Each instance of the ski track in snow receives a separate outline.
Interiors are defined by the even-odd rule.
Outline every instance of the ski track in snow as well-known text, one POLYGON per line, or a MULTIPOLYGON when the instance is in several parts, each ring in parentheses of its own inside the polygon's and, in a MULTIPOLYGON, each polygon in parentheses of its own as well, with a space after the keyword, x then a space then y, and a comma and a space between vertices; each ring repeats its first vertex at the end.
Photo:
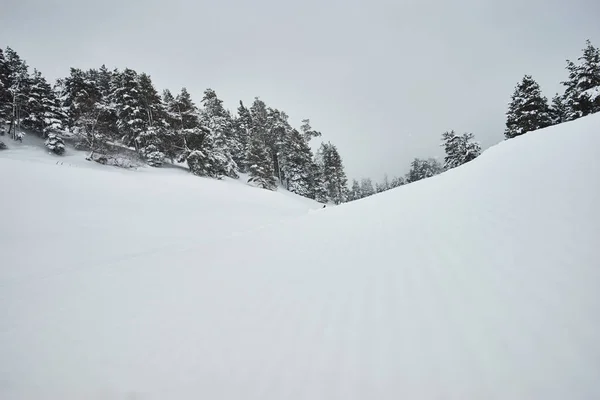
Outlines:
POLYGON ((491 148, 474 162, 436 177, 338 207, 308 214, 310 203, 231 183, 179 176, 52 169, 0 157, 0 169, 16 170, 0 205, 5 212, 10 206, 6 199, 23 199, 22 210, 7 215, 0 231, 0 388, 0 398, 78 398, 345 399, 600 399, 600 269, 600 210, 600 162, 595 153, 600 144, 600 114, 525 135, 491 148), (67 194, 58 191, 78 182, 67 194), (62 211, 57 215, 46 213, 47 209, 62 211))

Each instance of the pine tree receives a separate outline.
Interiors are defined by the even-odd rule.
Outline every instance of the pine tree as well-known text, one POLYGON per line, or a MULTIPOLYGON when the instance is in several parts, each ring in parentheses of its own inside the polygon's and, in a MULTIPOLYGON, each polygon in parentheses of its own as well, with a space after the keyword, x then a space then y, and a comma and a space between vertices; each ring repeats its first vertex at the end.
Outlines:
POLYGON ((143 119, 144 123, 144 129, 140 132, 136 138, 140 152, 149 165, 157 167, 161 166, 166 156, 165 149, 167 147, 169 126, 167 121, 166 110, 161 98, 154 86, 149 75, 142 73, 138 77, 140 105, 145 112, 143 119))
POLYGON ((180 126, 177 112, 176 111, 177 107, 175 98, 169 90, 165 89, 162 94, 163 112, 165 127, 165 134, 163 138, 162 149, 166 157, 173 161, 177 158, 180 151, 183 147, 183 137, 180 133, 180 126))
POLYGON ((322 169, 325 187, 327 191, 327 196, 329 201, 338 204, 345 202, 347 198, 347 179, 344 170, 342 160, 335 146, 329 142, 330 143, 322 143, 321 147, 319 150, 322 169))
POLYGON ((246 159, 247 166, 250 177, 247 181, 253 183, 262 188, 270 190, 274 190, 276 187, 276 182, 272 172, 273 168, 271 161, 264 144, 260 137, 253 135, 250 141, 249 150, 246 159))
POLYGON ((63 139, 59 137, 56 133, 48 133, 47 138, 45 142, 46 147, 52 152, 58 155, 62 155, 64 153, 65 149, 64 143, 63 139))
POLYGON ((294 129, 285 137, 281 147, 280 159, 282 174, 284 178, 283 184, 289 191, 306 197, 310 197, 313 191, 311 186, 313 181, 311 174, 312 152, 304 137, 298 131, 294 129))
POLYGON ((481 145, 477 142, 473 142, 474 135, 471 133, 466 133, 459 136, 453 131, 445 132, 442 136, 442 145, 444 148, 446 154, 444 162, 444 169, 451 169, 473 160, 481 154, 481 145))
POLYGON ((323 166, 322 161, 320 158, 319 152, 317 152, 311 165, 311 171, 310 175, 311 177, 311 194, 310 198, 312 198, 321 203, 327 203, 329 200, 329 195, 323 166))
POLYGON ((11 94, 9 91, 9 85, 10 87, 9 78, 10 72, 5 58, 3 49, 0 47, 0 135, 3 135, 5 131, 5 125, 10 123, 12 113, 11 102, 11 94))
POLYGON ((144 120, 146 112, 143 107, 139 84, 138 75, 134 70, 127 68, 121 73, 115 76, 115 83, 112 95, 117 118, 117 127, 121 142, 127 146, 137 146, 137 139, 146 128, 146 124, 144 120))
POLYGON ((27 115, 22 121, 24 127, 39 133, 44 137, 51 133, 62 129, 62 121, 63 117, 59 103, 54 91, 39 71, 35 70, 31 78, 31 83, 26 107, 28 111, 27 115))
POLYGON ((226 111, 214 90, 208 89, 205 90, 202 102, 204 107, 200 115, 200 121, 203 127, 207 129, 208 133, 205 138, 202 149, 207 158, 204 163, 206 167, 206 176, 219 178, 223 176, 228 176, 234 178, 238 177, 236 172, 237 166, 233 158, 232 152, 241 152, 241 146, 237 141, 234 132, 233 120, 229 112, 226 111))
POLYGON ((240 105, 237 110, 237 118, 235 118, 234 123, 235 136, 241 148, 239 152, 233 152, 233 159, 241 172, 247 172, 246 159, 246 154, 248 154, 249 148, 249 140, 253 125, 251 113, 244 105, 242 101, 240 101, 240 105))
POLYGON ((540 87, 533 79, 530 75, 525 75, 521 82, 516 87, 507 113, 507 117, 505 135, 507 139, 516 137, 530 131, 536 130, 551 125, 551 120, 547 98, 542 95, 540 87))
POLYGON ((353 179, 352 186, 350 190, 349 197, 349 201, 352 201, 360 199, 363 197, 362 191, 359 182, 355 179, 353 179))
POLYGON ((443 167, 436 159, 430 158, 426 160, 417 158, 415 158, 411 163, 411 167, 410 171, 406 174, 406 183, 410 183, 434 176, 442 172, 443 172, 443 167))
POLYGON ((391 180, 390 187, 392 188, 396 188, 405 184, 405 181, 403 177, 395 177, 391 180))
POLYGON ((600 111, 600 49, 593 46, 589 40, 586 40, 586 47, 583 51, 583 55, 578 58, 579 63, 577 64, 567 60, 567 68, 569 75, 567 82, 562 82, 565 87, 565 100, 567 111, 567 119, 572 120, 593 113, 600 111))
MULTIPOLYGON (((94 120, 94 131, 100 131, 98 121, 98 117, 100 110, 99 104, 101 103, 102 96, 98 88, 81 69, 71 68, 69 76, 61 80, 57 83, 61 105, 67 116, 67 127, 71 130, 75 132, 82 130, 88 130, 82 127, 87 126, 94 120)), ((103 106, 109 106, 105 102, 103 106)))
POLYGON ((564 101, 564 97, 557 93, 552 100, 552 104, 550 108, 550 114, 552 125, 559 124, 568 121, 568 111, 566 105, 564 101))
POLYGON ((10 104, 9 131, 13 139, 21 139, 23 134, 20 128, 22 119, 27 115, 26 102, 27 101, 30 87, 30 80, 27 65, 12 48, 8 47, 4 53, 4 67, 8 74, 7 85, 7 89, 9 93, 10 104))
POLYGON ((367 197, 372 195, 375 194, 375 189, 373 185, 372 180, 369 178, 363 178, 361 181, 361 185, 360 190, 361 188, 362 197, 367 197))

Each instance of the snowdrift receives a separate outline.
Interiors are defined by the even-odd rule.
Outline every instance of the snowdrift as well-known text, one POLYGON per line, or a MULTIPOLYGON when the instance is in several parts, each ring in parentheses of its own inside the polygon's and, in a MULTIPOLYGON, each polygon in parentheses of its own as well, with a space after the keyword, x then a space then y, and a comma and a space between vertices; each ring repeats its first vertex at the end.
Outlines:
POLYGON ((281 195, 238 185, 173 175, 140 174, 61 168, 0 157, 3 174, 1 203, 3 214, 0 232, 0 398, 273 399, 600 399, 600 210, 599 114, 525 135, 497 145, 472 162, 441 175, 342 206, 308 213, 309 206, 281 195))

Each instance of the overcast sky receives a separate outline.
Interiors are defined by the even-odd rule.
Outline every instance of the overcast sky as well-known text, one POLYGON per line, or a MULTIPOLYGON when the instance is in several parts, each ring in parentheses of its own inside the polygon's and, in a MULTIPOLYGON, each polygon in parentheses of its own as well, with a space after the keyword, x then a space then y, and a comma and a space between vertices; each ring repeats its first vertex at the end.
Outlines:
POLYGON ((441 156, 440 137, 445 130, 470 131, 487 147, 502 140, 506 107, 514 88, 524 74, 532 74, 549 98, 562 87, 558 83, 566 78, 565 60, 578 58, 587 38, 600 47, 600 0, 540 0, 386 1, 376 0, 346 1, 220 0, 212 1, 154 0, 3 0, 0 9, 0 46, 12 46, 31 67, 36 67, 50 80, 68 74, 69 67, 126 67, 149 73, 158 89, 187 87, 198 104, 205 88, 212 87, 232 111, 240 99, 249 104, 257 95, 270 106, 287 112, 296 128, 302 118, 310 118, 313 126, 339 148, 350 178, 368 176, 380 180, 386 171, 390 176, 406 173, 413 157, 441 156))

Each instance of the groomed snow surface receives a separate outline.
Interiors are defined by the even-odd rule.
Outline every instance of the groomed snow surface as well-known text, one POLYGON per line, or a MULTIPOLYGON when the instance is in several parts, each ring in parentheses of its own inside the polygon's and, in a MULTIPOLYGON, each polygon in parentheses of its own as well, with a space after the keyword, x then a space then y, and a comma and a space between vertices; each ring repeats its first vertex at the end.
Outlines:
POLYGON ((475 161, 438 176, 342 206, 320 209, 320 205, 282 191, 272 193, 232 181, 222 182, 198 178, 175 169, 125 171, 43 154, 39 149, 20 148, 0 152, 1 189, 0 250, 0 399, 11 399, 433 399, 600 399, 600 118, 599 114, 535 132, 495 145, 475 161))

